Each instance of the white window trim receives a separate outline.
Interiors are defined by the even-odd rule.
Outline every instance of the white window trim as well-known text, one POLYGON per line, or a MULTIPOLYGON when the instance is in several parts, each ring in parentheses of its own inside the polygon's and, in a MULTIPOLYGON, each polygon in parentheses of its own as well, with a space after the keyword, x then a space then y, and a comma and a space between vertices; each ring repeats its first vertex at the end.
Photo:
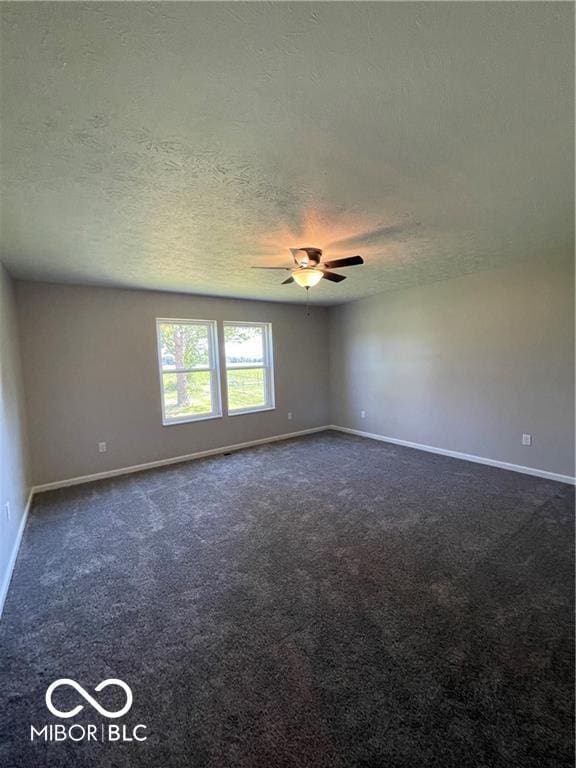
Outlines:
POLYGON ((158 365, 161 400, 162 422, 163 426, 168 426, 206 420, 222 418, 222 406, 220 362, 217 321, 182 318, 156 318, 156 330, 158 365), (162 355, 160 335, 160 325, 167 323, 181 325, 186 324, 208 326, 210 339, 209 348, 209 365, 192 368, 179 368, 168 371, 164 371, 162 363, 162 355), (207 371, 211 373, 211 397, 214 410, 208 414, 200 414, 176 418, 165 418, 166 409, 164 395, 163 377, 165 373, 180 373, 203 372, 207 371))
POLYGON ((227 408, 227 416, 237 416, 275 410, 275 398, 272 322, 242 321, 223 321, 223 335, 224 365, 226 376, 227 408), (257 369, 263 369, 266 395, 266 403, 260 406, 237 409, 230 409, 228 403, 229 399, 228 394, 227 379, 228 367, 226 363, 225 345, 226 341, 225 330, 227 326, 236 327, 240 326, 251 327, 260 327, 264 329, 263 340, 263 364, 245 364, 239 365, 235 368, 231 367, 230 370, 257 369))

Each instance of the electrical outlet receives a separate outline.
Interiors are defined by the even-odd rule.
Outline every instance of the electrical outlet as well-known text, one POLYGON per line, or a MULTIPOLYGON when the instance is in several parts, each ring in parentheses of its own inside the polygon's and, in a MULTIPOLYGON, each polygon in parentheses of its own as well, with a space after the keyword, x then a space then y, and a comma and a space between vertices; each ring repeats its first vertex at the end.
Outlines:
POLYGON ((361 410, 360 413, 360 417, 363 419, 367 418, 366 417, 366 412, 365 410, 361 410))
POLYGON ((105 442, 99 442, 98 445, 98 452, 101 453, 105 453, 107 450, 107 443, 105 442))
POLYGON ((5 509, 6 517, 7 521, 10 521, 11 517, 10 501, 6 501, 5 504, 5 509))
POLYGON ((522 445, 525 446, 531 446, 532 444, 532 435, 528 433, 523 433, 522 436, 522 445))
POLYGON ((287 416, 288 420, 292 420, 293 416, 292 412, 288 412, 287 416))

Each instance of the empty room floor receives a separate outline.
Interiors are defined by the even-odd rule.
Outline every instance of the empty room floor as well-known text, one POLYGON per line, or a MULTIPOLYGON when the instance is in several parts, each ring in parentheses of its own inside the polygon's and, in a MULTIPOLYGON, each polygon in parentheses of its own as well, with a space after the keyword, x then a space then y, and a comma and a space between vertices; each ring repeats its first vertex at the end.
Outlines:
MULTIPOLYGON (((573 489, 563 484, 333 432, 315 435, 36 496, 1 623, 2 734, 0 764, 7 766, 130 766, 370 768, 572 766, 573 489), (124 722, 146 724, 147 741, 121 744, 30 743, 29 725, 50 722, 43 695, 56 678, 73 678, 90 690, 106 678, 121 678, 131 686, 135 702, 124 722)), ((58 700, 61 706, 79 704, 74 691, 58 700)), ((93 720, 88 706, 73 722, 93 720)))

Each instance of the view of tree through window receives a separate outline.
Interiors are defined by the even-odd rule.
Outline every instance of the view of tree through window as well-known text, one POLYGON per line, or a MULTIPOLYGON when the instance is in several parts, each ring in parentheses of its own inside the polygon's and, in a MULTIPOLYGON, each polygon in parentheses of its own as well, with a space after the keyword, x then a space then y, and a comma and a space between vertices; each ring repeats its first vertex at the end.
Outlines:
POLYGON ((242 412, 273 407, 273 393, 271 363, 271 330, 269 324, 242 324, 224 323, 228 401, 228 412, 242 412))
POLYGON ((190 420, 196 417, 216 415, 219 408, 216 395, 219 384, 216 372, 215 328, 212 322, 194 322, 158 321, 159 348, 162 382, 164 418, 165 422, 190 420))

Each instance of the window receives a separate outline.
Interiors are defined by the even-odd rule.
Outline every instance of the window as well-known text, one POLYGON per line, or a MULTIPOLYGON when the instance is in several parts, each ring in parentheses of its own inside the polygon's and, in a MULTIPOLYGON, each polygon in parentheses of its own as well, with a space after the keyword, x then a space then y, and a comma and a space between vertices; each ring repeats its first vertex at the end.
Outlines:
POLYGON ((179 423, 221 416, 221 404, 216 323, 212 321, 157 319, 157 328, 158 350, 161 384, 163 424, 179 423))
POLYGON ((228 414, 233 415, 271 409, 274 409, 274 396, 271 323, 231 323, 225 322, 224 327, 228 405, 228 414))

